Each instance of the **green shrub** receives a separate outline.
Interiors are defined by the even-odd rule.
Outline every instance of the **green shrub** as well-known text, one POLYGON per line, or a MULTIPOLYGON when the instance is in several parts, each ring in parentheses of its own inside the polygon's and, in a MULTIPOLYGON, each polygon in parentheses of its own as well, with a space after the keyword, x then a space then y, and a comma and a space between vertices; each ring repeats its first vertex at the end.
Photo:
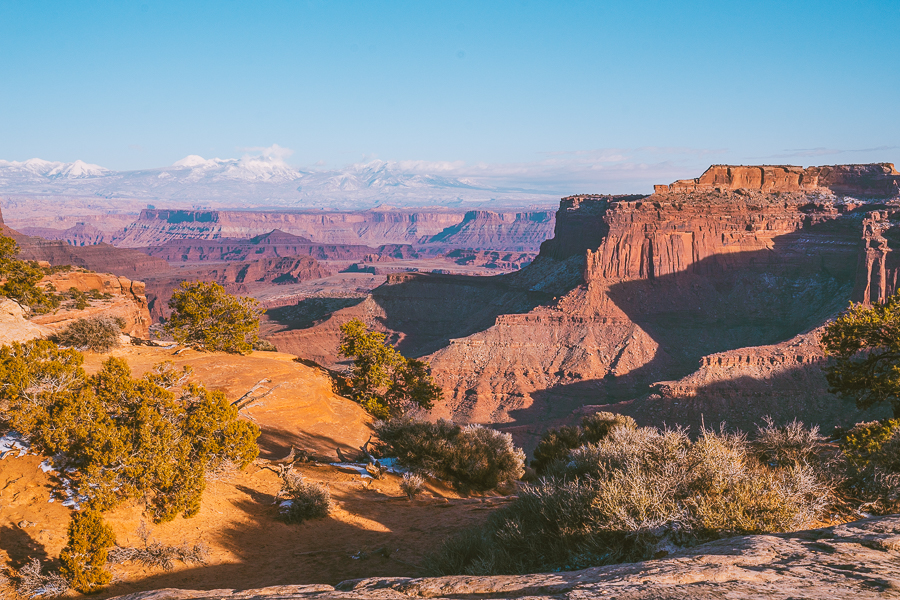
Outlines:
POLYGON ((548 472, 555 466, 559 467, 558 463, 566 462, 570 451, 584 444, 596 443, 604 438, 614 429, 621 427, 634 429, 638 426, 632 417, 609 412, 598 412, 583 417, 580 426, 564 426, 559 428, 551 429, 544 433, 535 450, 531 465, 540 476, 548 472))
POLYGON ((632 417, 604 411, 582 417, 581 426, 583 443, 595 444, 605 438, 615 429, 622 427, 630 429, 637 429, 637 424, 632 417))
POLYGON ((246 297, 238 297, 228 294, 222 286, 214 282, 182 282, 179 288, 175 290, 168 304, 173 313, 165 325, 165 331, 173 336, 177 343, 191 345, 203 350, 242 353, 249 353, 258 339, 259 319, 264 310, 260 308, 257 300, 246 297))
POLYGON ((71 323, 64 329, 54 336, 54 340, 61 346, 87 349, 97 352, 107 352, 118 346, 122 328, 120 322, 125 323, 120 317, 96 316, 98 317, 80 318, 71 323))
POLYGON ((105 568, 109 549, 116 542, 112 528, 105 524, 99 512, 89 510, 75 513, 68 528, 68 542, 60 555, 60 572, 72 587, 84 593, 94 592, 111 581, 111 573, 105 568))
POLYGON ((253 350, 260 351, 277 352, 276 346, 269 341, 262 339, 257 339, 253 344, 253 350))
POLYGON ((36 313, 43 313, 59 306, 59 300, 52 294, 46 293, 36 285, 43 277, 45 273, 36 262, 19 260, 15 258, 19 252, 18 244, 11 238, 0 234, 0 296, 4 296, 30 308, 36 313))
POLYGON ((851 495, 864 502, 860 509, 878 514, 889 514, 900 511, 900 419, 888 419, 878 422, 860 423, 847 432, 840 444, 843 451, 847 476, 843 486, 851 495))
POLYGON ((861 468, 865 468, 868 464, 872 457, 880 454, 885 443, 893 437, 900 429, 900 419, 886 419, 881 421, 859 423, 843 434, 840 444, 841 450, 849 461, 861 468))
POLYGON ((305 480, 298 474, 288 471, 284 476, 281 490, 279 497, 287 499, 282 503, 284 520, 289 523, 301 523, 306 520, 320 519, 327 517, 333 505, 329 490, 322 484, 305 480))
POLYGON ((442 389, 434 382, 428 363, 404 357, 397 350, 387 343, 385 333, 370 332, 362 321, 355 319, 341 325, 340 355, 353 359, 352 372, 346 380, 346 393, 376 418, 383 419, 400 416, 413 407, 428 409, 443 398, 442 389))
POLYGON ((697 441, 691 441, 683 430, 617 427, 598 443, 574 449, 561 477, 542 478, 537 484, 526 486, 515 502, 493 514, 484 526, 449 542, 428 560, 429 570, 435 574, 509 574, 572 569, 651 558, 659 552, 731 534, 781 532, 806 527, 817 520, 828 500, 828 490, 811 468, 801 465, 773 469, 755 459, 744 436, 703 431, 697 441))
POLYGON ((531 462, 531 466, 540 475, 544 474, 554 463, 565 462, 571 450, 578 447, 582 444, 582 429, 577 426, 565 426, 549 429, 543 434, 534 451, 534 458, 531 462))
POLYGON ((442 419, 435 423, 404 417, 375 423, 375 431, 378 438, 378 451, 381 455, 394 457, 403 465, 416 471, 430 473, 439 478, 449 481, 460 491, 487 491, 519 479, 524 474, 524 453, 514 446, 510 435, 477 425, 463 427, 442 419))
POLYGON ((128 498, 144 498, 155 521, 171 520, 180 512, 189 517, 198 512, 207 473, 229 460, 243 468, 258 455, 256 425, 238 419, 237 411, 220 392, 213 392, 187 381, 189 370, 178 371, 169 363, 163 363, 139 379, 132 378, 128 365, 122 359, 108 358, 98 373, 88 377, 82 368, 83 357, 78 351, 61 349, 50 341, 38 340, 0 348, 0 420, 27 437, 43 453, 58 457, 58 465, 91 509, 105 510, 128 498))

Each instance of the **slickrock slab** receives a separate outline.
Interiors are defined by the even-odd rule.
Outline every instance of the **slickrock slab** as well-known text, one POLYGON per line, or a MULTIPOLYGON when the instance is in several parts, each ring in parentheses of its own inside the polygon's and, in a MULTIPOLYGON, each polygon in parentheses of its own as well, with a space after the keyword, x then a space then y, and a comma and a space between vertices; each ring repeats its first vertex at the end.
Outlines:
POLYGON ((461 576, 430 578, 376 578, 346 581, 334 587, 323 585, 282 586, 243 591, 229 590, 198 591, 167 589, 121 596, 117 600, 181 600, 215 598, 234 600, 321 600, 335 598, 355 599, 460 598, 610 598, 634 600, 717 599, 877 599, 900 598, 900 515, 863 520, 834 527, 780 535, 761 535, 732 538, 708 543, 663 559, 559 573, 493 577, 461 576))

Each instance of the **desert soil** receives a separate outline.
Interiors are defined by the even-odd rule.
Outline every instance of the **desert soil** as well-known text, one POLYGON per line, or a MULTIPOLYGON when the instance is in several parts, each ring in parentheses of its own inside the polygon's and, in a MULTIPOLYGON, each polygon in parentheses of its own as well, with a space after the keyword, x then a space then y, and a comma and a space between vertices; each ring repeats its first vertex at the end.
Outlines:
MULTIPOLYGON (((322 462, 303 463, 296 469, 309 479, 327 484, 337 505, 327 519, 292 525, 281 522, 275 499, 281 479, 261 460, 244 470, 222 473, 209 481, 198 516, 157 525, 148 522, 150 539, 172 545, 204 543, 210 550, 205 566, 177 563, 171 572, 130 563, 112 566, 115 580, 98 598, 168 587, 196 589, 247 588, 286 584, 331 583, 367 576, 415 576, 421 574, 423 556, 456 531, 483 522, 491 510, 507 501, 502 497, 463 498, 437 481, 428 481, 426 493, 411 502, 399 491, 399 475, 391 474, 380 480, 365 479, 352 470, 322 462)), ((290 354, 256 353, 248 357, 171 350, 127 346, 111 353, 126 359, 137 376, 164 359, 194 368, 194 379, 237 399, 265 379, 256 395, 273 390, 241 413, 261 426, 261 458, 284 457, 291 445, 311 452, 323 461, 336 461, 335 447, 359 447, 369 437, 369 417, 354 403, 333 394, 326 374, 295 362, 290 354)), ((0 562, 18 568, 33 557, 54 561, 65 544, 71 509, 63 506, 55 476, 39 469, 44 457, 32 454, 20 457, 8 455, 0 461, 0 562)), ((132 501, 106 514, 120 545, 138 546, 142 543, 137 531, 144 519, 141 505, 132 501)), ((87 354, 84 366, 94 373, 107 355, 87 354)))

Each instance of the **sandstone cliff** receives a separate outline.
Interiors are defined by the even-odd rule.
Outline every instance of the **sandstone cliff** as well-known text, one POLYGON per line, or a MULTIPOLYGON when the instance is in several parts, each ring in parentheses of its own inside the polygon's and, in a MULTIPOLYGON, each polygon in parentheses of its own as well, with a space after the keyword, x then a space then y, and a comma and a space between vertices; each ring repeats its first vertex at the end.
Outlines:
POLYGON ((890 163, 861 165, 837 165, 806 168, 780 165, 748 166, 712 165, 700 178, 677 181, 669 185, 655 185, 655 193, 738 190, 757 190, 769 192, 822 192, 854 196, 881 198, 896 197, 900 191, 900 175, 890 163))
MULTIPOLYGON (((695 371, 703 357, 749 347, 778 345, 814 329, 860 294, 858 264, 871 264, 878 275, 877 256, 892 256, 863 232, 889 206, 877 201, 847 201, 823 191, 705 190, 667 191, 647 197, 579 196, 562 199, 554 238, 543 243, 539 257, 521 272, 475 281, 465 278, 412 275, 390 278, 363 303, 336 312, 331 319, 309 330, 279 333, 272 341, 290 351, 333 365, 338 324, 356 316, 387 332, 403 352, 428 359, 448 398, 434 413, 465 421, 534 425, 538 430, 584 405, 615 404, 645 397, 641 410, 631 410, 641 423, 656 422, 647 402, 648 387, 656 381, 678 381, 695 371)), ((849 423, 862 416, 824 391, 816 355, 806 363, 785 363, 777 374, 759 376, 771 389, 783 384, 799 395, 781 411, 773 411, 773 395, 755 387, 756 399, 743 397, 729 424, 749 429, 767 412, 829 425, 849 423), (818 378, 815 386, 795 385, 808 377, 818 378)), ((861 192, 880 192, 892 169, 877 164, 871 168, 821 167, 818 177, 837 182, 837 173, 882 173, 883 177, 854 179, 861 192)), ((711 387, 676 412, 681 422, 699 423, 703 414, 714 415, 724 398, 711 387)), ((891 262, 880 281, 894 282, 897 270, 891 262)), ((738 377, 735 386, 755 378, 750 373, 738 377)))
MULTIPOLYGON (((153 319, 158 320, 169 316, 168 302, 174 290, 184 281, 213 281, 222 285, 228 293, 240 295, 249 295, 260 287, 289 284, 327 277, 334 273, 332 269, 322 266, 316 259, 309 256, 279 256, 246 261, 228 262, 170 271, 150 277, 146 282, 150 313, 153 319)), ((267 251, 253 254, 266 256, 267 251)))
POLYGON ((60 240, 74 246, 78 246, 93 245, 108 242, 111 236, 89 223, 80 222, 69 228, 63 230, 44 227, 27 227, 21 228, 21 233, 30 236, 40 237, 49 240, 60 240))
POLYGON ((537 250, 538 245, 551 234, 553 226, 553 211, 520 212, 460 211, 450 209, 434 208, 430 209, 382 209, 348 212, 302 211, 227 211, 143 210, 137 220, 118 235, 114 242, 119 247, 142 247, 157 246, 175 240, 215 240, 223 238, 251 238, 276 229, 297 236, 304 237, 316 244, 378 246, 390 244, 422 244, 508 250, 537 250))
POLYGON ((477 250, 516 251, 527 251, 537 249, 543 241, 547 239, 552 228, 553 214, 547 211, 516 213, 502 213, 483 210, 467 212, 460 223, 445 229, 436 235, 420 238, 419 242, 423 247, 436 246, 440 248, 449 247, 458 247, 477 250))
POLYGON ((410 245, 384 245, 377 248, 358 244, 328 244, 314 243, 307 238, 287 233, 277 229, 248 239, 226 238, 212 240, 198 239, 184 239, 172 240, 160 245, 142 249, 147 255, 162 259, 170 263, 187 262, 197 263, 204 262, 242 261, 260 258, 309 256, 317 260, 356 260, 369 259, 373 261, 392 260, 399 252, 399 257, 413 256, 415 253, 410 245))
POLYGON ((882 599, 900 597, 900 516, 891 516, 864 520, 828 528, 785 534, 736 537, 705 544, 655 560, 556 573, 501 576, 457 576, 422 578, 385 577, 345 581, 333 587, 328 585, 289 585, 242 591, 221 589, 208 591, 165 589, 121 596, 116 600, 182 600, 199 599, 262 600, 322 600, 339 598, 350 600, 408 600, 412 598, 512 598, 551 599, 615 598, 625 600, 709 600, 726 598, 738 600, 789 599, 831 600, 839 598, 882 599))
POLYGON ((90 301, 88 308, 80 310, 59 309, 50 313, 36 316, 30 319, 33 323, 55 330, 62 329, 75 319, 96 316, 104 316, 121 317, 126 323, 123 333, 138 337, 148 338, 151 321, 144 283, 106 273, 99 273, 79 271, 71 271, 57 273, 44 277, 38 285, 42 287, 49 284, 58 291, 64 292, 73 288, 81 292, 97 291, 101 294, 108 294, 110 298, 90 301))

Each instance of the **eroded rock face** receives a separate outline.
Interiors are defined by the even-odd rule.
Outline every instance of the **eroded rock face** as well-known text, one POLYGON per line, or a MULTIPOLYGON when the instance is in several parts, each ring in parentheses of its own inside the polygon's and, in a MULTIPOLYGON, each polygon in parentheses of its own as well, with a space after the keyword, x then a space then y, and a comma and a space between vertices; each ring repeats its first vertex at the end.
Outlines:
POLYGON ((245 261, 221 263, 180 270, 175 270, 149 278, 146 284, 146 293, 149 304, 150 314, 154 319, 167 318, 170 313, 168 303, 173 293, 183 281, 211 281, 219 283, 229 294, 246 295, 250 293, 249 285, 258 284, 280 285, 296 283, 329 276, 334 272, 323 266, 315 259, 309 256, 284 256, 245 261))
POLYGON ((798 166, 776 165, 752 166, 712 165, 700 178, 677 181, 668 185, 655 185, 655 193, 741 190, 757 190, 767 192, 814 192, 818 191, 863 197, 886 198, 897 196, 900 191, 900 175, 891 163, 859 165, 839 165, 803 168, 798 166))
POLYGON ((669 196, 636 200, 582 199, 576 205, 565 199, 558 218, 557 237, 543 246, 542 254, 582 261, 581 280, 570 289, 527 310, 498 313, 492 326, 456 339, 427 357, 449 396, 442 416, 482 422, 534 422, 556 417, 583 404, 605 404, 641 395, 653 381, 688 375, 705 355, 740 347, 773 344, 802 333, 846 306, 853 290, 859 242, 859 221, 843 209, 826 203, 810 204, 806 194, 752 197, 718 193, 683 195, 676 204, 669 196), (586 212, 586 222, 577 223, 574 236, 568 236, 567 224, 578 221, 578 211, 586 212))
POLYGON ((122 332, 133 336, 146 338, 149 334, 149 327, 151 323, 144 283, 106 273, 72 271, 53 274, 43 278, 38 285, 42 287, 49 284, 62 293, 72 288, 82 292, 94 290, 103 294, 109 294, 112 298, 101 300, 92 300, 87 308, 80 310, 59 309, 50 313, 33 317, 31 321, 54 331, 65 328, 68 324, 77 319, 98 316, 120 317, 125 320, 126 326, 122 332))
MULTIPOLYGON (((860 294, 857 284, 864 225, 891 206, 890 202, 847 200, 822 187, 821 182, 838 182, 874 194, 895 177, 889 165, 819 167, 814 190, 797 190, 793 183, 777 184, 784 190, 768 191, 760 174, 760 188, 669 190, 649 196, 576 196, 562 199, 554 238, 544 243, 537 259, 521 272, 476 280, 415 274, 391 278, 364 302, 334 313, 333 318, 308 330, 281 332, 272 341, 281 348, 327 364, 335 364, 338 324, 359 317, 383 331, 407 355, 426 357, 447 398, 433 413, 461 421, 515 424, 537 432, 585 405, 616 405, 646 396, 653 382, 681 380, 695 371, 704 357, 745 348, 775 346, 814 329, 860 294)), ((861 415, 832 395, 816 396, 823 386, 791 386, 799 395, 791 405, 797 417, 824 427, 851 423, 861 415)), ((771 408, 770 396, 757 389, 759 400, 741 398, 740 420, 728 424, 751 429, 771 408)), ((699 423, 704 413, 715 419, 721 398, 700 394, 678 418, 699 423)), ((869 236, 871 272, 880 273, 877 260, 888 261, 883 281, 892 282, 889 252, 875 243, 885 228, 869 236)), ((786 364, 774 382, 794 380, 791 371, 808 369, 822 356, 809 356, 810 363, 786 364)), ((661 425, 646 403, 636 417, 640 423, 661 425)), ((731 185, 750 186, 748 174, 732 173, 731 185)), ((879 298, 894 288, 887 284, 876 293, 879 298)))
POLYGON ((814 600, 832 600, 840 598, 879 599, 900 597, 900 516, 888 516, 849 523, 834 527, 787 534, 736 537, 709 543, 656 560, 557 573, 508 576, 454 576, 416 579, 389 577, 346 581, 335 586, 319 585, 280 586, 247 591, 227 590, 202 591, 167 589, 120 596, 118 600, 182 600, 206 598, 304 600, 340 598, 358 600, 428 598, 554 598, 558 599, 611 598, 632 600, 733 599, 785 600, 799 598, 814 600))
POLYGON ((147 209, 142 211, 138 219, 116 238, 115 245, 123 247, 144 247, 157 246, 175 240, 215 240, 223 238, 251 238, 277 229, 292 235, 303 237, 315 244, 380 246, 394 244, 423 244, 481 249, 533 251, 553 232, 553 211, 514 212, 466 211, 447 209, 392 209, 346 212, 300 211, 283 212, 273 211, 205 211, 147 209))
POLYGON ((37 227, 27 227, 21 229, 21 233, 30 236, 35 236, 50 240, 60 240, 74 246, 96 245, 101 243, 108 242, 111 236, 89 223, 80 222, 75 225, 66 229, 60 229, 37 227))
POLYGON ((16 342, 23 342, 44 337, 52 333, 52 329, 37 324, 27 320, 28 311, 14 301, 0 296, 0 346, 6 345, 16 342))
POLYGON ((325 244, 315 243, 306 238, 289 234, 279 230, 272 231, 249 239, 229 238, 212 240, 198 239, 185 239, 171 240, 164 244, 142 249, 148 255, 165 260, 170 263, 189 262, 206 262, 243 261, 261 258, 308 256, 318 260, 392 260, 395 255, 408 256, 415 254, 410 245, 393 245, 376 248, 358 244, 325 244))

